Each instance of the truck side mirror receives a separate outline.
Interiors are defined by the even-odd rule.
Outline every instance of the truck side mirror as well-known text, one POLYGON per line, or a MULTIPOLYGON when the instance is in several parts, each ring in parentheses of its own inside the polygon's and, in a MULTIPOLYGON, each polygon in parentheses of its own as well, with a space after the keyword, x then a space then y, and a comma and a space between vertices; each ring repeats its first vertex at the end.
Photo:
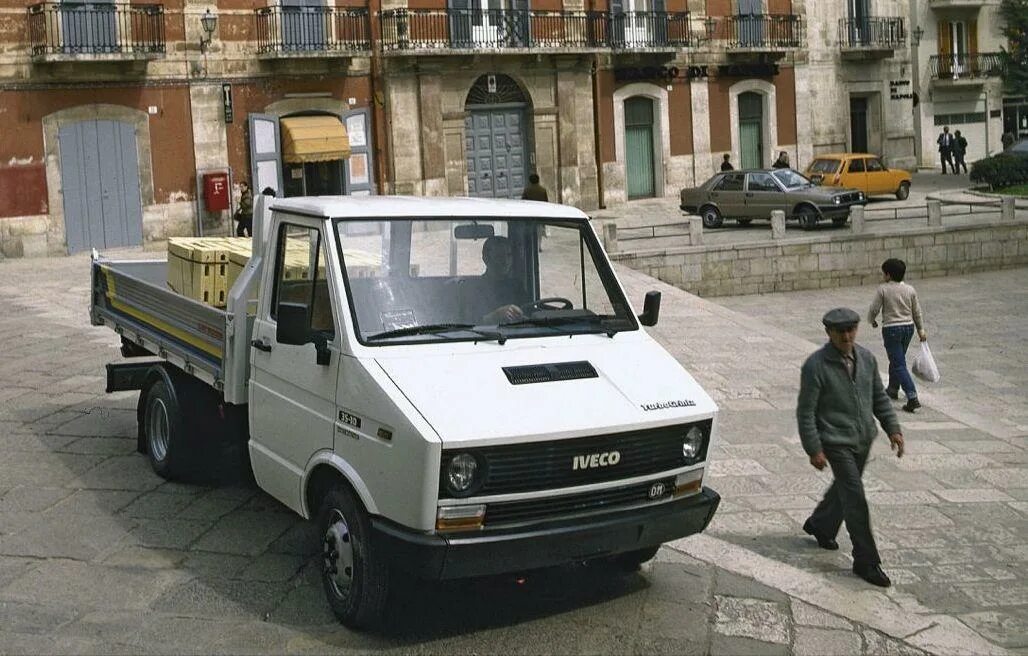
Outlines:
POLYGON ((282 302, 278 305, 276 339, 280 344, 303 345, 312 341, 310 326, 310 312, 307 304, 282 302))
POLYGON ((652 326, 656 325, 659 317, 661 298, 661 293, 657 291, 651 291, 646 294, 644 302, 644 310, 642 314, 637 317, 640 323, 645 326, 652 326))

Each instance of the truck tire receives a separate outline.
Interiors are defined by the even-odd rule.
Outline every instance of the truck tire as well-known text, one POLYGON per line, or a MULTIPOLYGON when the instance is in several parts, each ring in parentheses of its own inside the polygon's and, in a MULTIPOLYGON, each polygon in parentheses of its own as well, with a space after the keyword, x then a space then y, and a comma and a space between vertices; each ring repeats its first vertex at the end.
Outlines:
POLYGON ((186 472, 185 464, 186 456, 186 433, 177 397, 164 378, 159 378, 145 392, 146 398, 143 411, 142 426, 145 451, 153 469, 160 477, 170 480, 182 478, 186 472))
POLYGON ((381 555, 373 552, 370 542, 370 523, 366 512, 351 490, 344 486, 336 486, 330 490, 323 500, 318 517, 318 528, 322 543, 322 579, 328 603, 338 620, 348 627, 358 629, 374 627, 383 615, 389 594, 390 580, 389 566, 381 555))
POLYGON ((645 548, 623 553, 612 557, 612 562, 617 569, 624 572, 629 573, 637 571, 643 563, 647 562, 653 558, 659 550, 660 545, 645 548))

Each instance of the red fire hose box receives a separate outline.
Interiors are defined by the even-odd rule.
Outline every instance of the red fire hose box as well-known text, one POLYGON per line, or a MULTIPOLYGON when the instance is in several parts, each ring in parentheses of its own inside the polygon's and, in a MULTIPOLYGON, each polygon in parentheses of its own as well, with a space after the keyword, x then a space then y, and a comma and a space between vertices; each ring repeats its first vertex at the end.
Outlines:
POLYGON ((227 173, 223 172, 216 173, 207 173, 203 174, 203 192, 205 209, 208 211, 220 211, 230 209, 229 182, 229 177, 227 173))

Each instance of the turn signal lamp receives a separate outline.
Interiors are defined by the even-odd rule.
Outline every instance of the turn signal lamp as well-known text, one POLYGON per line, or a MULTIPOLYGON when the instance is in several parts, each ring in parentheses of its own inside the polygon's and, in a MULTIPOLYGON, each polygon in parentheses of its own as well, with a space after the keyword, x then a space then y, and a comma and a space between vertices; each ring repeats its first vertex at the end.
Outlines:
POLYGON ((681 497, 699 493, 702 487, 702 483, 703 469, 680 474, 676 477, 675 486, 674 497, 681 497))
POLYGON ((437 513, 436 531, 455 531, 478 530, 482 528, 486 509, 486 504, 476 505, 448 506, 439 506, 437 513))

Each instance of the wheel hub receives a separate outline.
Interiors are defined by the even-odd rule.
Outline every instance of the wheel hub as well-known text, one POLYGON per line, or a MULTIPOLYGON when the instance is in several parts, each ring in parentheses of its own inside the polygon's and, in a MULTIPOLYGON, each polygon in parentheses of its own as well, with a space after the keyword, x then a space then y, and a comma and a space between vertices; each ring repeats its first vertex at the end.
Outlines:
POLYGON ((150 405, 147 436, 149 440, 151 452, 155 460, 162 461, 167 457, 170 428, 169 424, 167 407, 161 398, 155 398, 150 405))
POLYGON ((323 540, 323 574, 337 595, 345 598, 349 593, 353 580, 353 558, 352 537, 346 520, 338 510, 334 510, 329 520, 329 524, 323 540))

